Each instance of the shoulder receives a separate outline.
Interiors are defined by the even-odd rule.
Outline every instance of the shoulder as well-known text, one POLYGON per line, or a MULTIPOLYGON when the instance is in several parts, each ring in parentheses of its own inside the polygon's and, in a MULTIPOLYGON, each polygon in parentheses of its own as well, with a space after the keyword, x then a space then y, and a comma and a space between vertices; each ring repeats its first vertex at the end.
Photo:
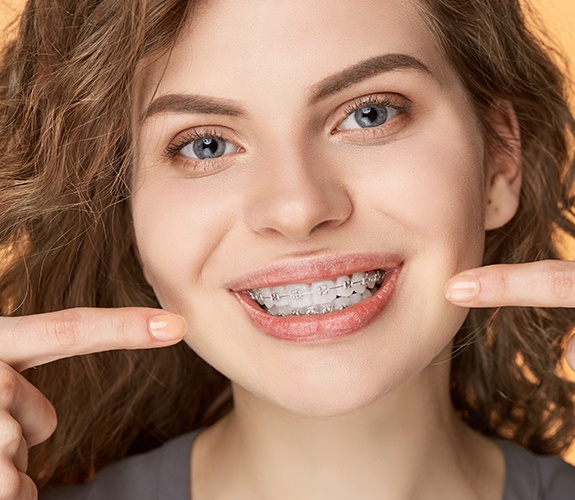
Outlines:
POLYGON ((149 452, 128 457, 105 468, 97 474, 94 480, 88 484, 67 486, 41 491, 39 495, 39 500, 108 500, 114 498, 126 500, 190 499, 190 453, 197 431, 180 436, 149 452))
POLYGON ((502 450, 505 460, 506 474, 504 500, 563 500, 573 497, 575 490, 575 468, 557 457, 538 455, 511 442, 499 440, 498 444, 502 450))

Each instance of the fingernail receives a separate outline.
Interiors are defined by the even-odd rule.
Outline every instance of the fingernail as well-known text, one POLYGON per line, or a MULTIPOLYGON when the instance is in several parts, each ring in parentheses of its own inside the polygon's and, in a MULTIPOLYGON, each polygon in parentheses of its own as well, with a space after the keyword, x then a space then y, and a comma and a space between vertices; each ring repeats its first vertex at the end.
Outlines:
POLYGON ((182 339, 186 331, 186 323, 183 317, 177 315, 167 314, 161 314, 151 318, 149 322, 149 330, 151 335, 156 339, 162 341, 173 341, 182 339))
POLYGON ((474 299, 479 295, 480 287, 479 281, 475 276, 466 275, 454 278, 447 283, 445 290, 445 295, 448 300, 455 302, 468 302, 474 299))

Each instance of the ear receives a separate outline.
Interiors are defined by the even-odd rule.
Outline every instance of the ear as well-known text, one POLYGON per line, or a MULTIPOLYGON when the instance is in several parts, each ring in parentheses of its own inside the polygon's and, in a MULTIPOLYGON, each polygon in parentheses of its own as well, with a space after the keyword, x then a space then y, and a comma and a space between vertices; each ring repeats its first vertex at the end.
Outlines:
POLYGON ((511 220, 518 209, 521 186, 521 142, 520 131, 516 115, 512 104, 507 101, 496 101, 489 113, 490 124, 499 140, 492 140, 488 147, 488 154, 486 168, 486 193, 485 230, 500 228, 511 220))

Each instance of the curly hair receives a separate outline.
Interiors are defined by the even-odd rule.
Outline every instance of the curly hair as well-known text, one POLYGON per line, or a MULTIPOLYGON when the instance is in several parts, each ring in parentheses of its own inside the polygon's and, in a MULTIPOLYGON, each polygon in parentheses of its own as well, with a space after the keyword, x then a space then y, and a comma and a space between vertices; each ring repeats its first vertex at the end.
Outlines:
MULTIPOLYGON (((503 101, 513 104, 521 133, 522 186, 519 208, 514 218, 499 230, 487 231, 483 264, 528 262, 562 257, 556 234, 561 231, 572 237, 575 233, 573 202, 575 121, 567 99, 571 83, 559 66, 560 61, 565 68, 568 64, 542 35, 537 36, 528 27, 535 26, 536 16, 525 3, 514 0, 419 0, 419 7, 440 48, 458 72, 484 128, 486 138, 495 148, 506 146, 489 126, 488 111, 503 101)), ((452 366, 452 400, 464 419, 473 427, 485 433, 510 439, 536 452, 560 454, 567 449, 575 436, 574 403, 575 385, 564 378, 560 369, 566 338, 574 329, 575 309, 507 307, 492 309, 473 309, 456 338, 452 366)))
MULTIPOLYGON (((134 77, 139 61, 167 52, 187 17, 188 1, 98 0, 35 0, 27 3, 17 37, 7 48, 1 66, 0 145, 0 242, 5 262, 0 281, 1 315, 22 315, 82 306, 117 307, 134 305, 160 307, 150 287, 146 284, 136 258, 129 202, 129 174, 132 158, 132 125, 131 104, 134 77)), ((103 465, 122 456, 150 448, 192 427, 210 425, 223 411, 207 412, 229 383, 183 344, 151 352, 140 351, 110 352, 61 361, 29 370, 25 375, 55 404, 61 427, 49 441, 35 448, 30 455, 29 472, 41 488, 47 482, 83 482, 103 465)))
MULTIPOLYGON (((28 0, 15 38, 7 45, 0 66, 0 250, 4 258, 0 275, 0 314, 18 316, 75 307, 159 306, 137 260, 130 209, 130 172, 133 155, 132 104, 135 80, 140 64, 169 52, 198 1, 168 0, 28 0)), ((574 236, 571 195, 575 169, 572 147, 575 136, 575 121, 567 103, 565 75, 557 66, 555 51, 530 29, 518 0, 417 0, 417 5, 441 49, 457 71, 473 103, 488 142, 503 147, 485 118, 488 109, 505 99, 515 107, 522 135, 523 186, 518 214, 504 228, 487 233, 484 264, 521 262, 560 257, 554 236, 558 228, 574 236)), ((130 454, 146 450, 182 433, 215 422, 232 407, 228 381, 183 344, 154 351, 116 351, 66 359, 26 371, 25 375, 53 402, 61 424, 51 438, 31 451, 29 472, 40 487, 49 483, 84 482, 105 464, 130 454)), ((574 325, 574 310, 505 308, 473 310, 456 338, 452 366, 452 398, 456 408, 471 426, 486 434, 506 437, 541 453, 563 453, 575 435, 573 385, 562 377, 559 368, 566 336, 574 325)))

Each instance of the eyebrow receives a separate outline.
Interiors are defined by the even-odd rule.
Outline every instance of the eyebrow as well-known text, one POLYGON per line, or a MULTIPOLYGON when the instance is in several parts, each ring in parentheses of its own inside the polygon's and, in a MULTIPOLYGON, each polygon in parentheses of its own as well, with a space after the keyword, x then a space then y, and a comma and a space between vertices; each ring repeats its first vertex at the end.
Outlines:
POLYGON ((189 94, 168 94, 154 99, 142 117, 144 120, 154 115, 159 114, 171 113, 176 114, 212 114, 232 116, 237 116, 245 114, 244 109, 231 101, 225 99, 189 94))
POLYGON ((410 69, 422 72, 437 79, 426 65, 418 59, 410 55, 397 53, 391 53, 378 56, 364 60, 358 63, 322 80, 311 88, 309 103, 314 104, 351 86, 380 74, 398 70, 410 69))
MULTIPOLYGON (((392 71, 407 69, 416 70, 427 74, 435 78, 432 72, 425 64, 415 57, 405 54, 390 53, 366 59, 322 80, 311 87, 308 104, 313 105, 330 96, 338 93, 351 86, 380 74, 392 71)), ((246 114, 246 110, 231 100, 192 94, 168 94, 154 99, 143 115, 143 120, 157 114, 212 114, 228 116, 241 116, 246 114)))

